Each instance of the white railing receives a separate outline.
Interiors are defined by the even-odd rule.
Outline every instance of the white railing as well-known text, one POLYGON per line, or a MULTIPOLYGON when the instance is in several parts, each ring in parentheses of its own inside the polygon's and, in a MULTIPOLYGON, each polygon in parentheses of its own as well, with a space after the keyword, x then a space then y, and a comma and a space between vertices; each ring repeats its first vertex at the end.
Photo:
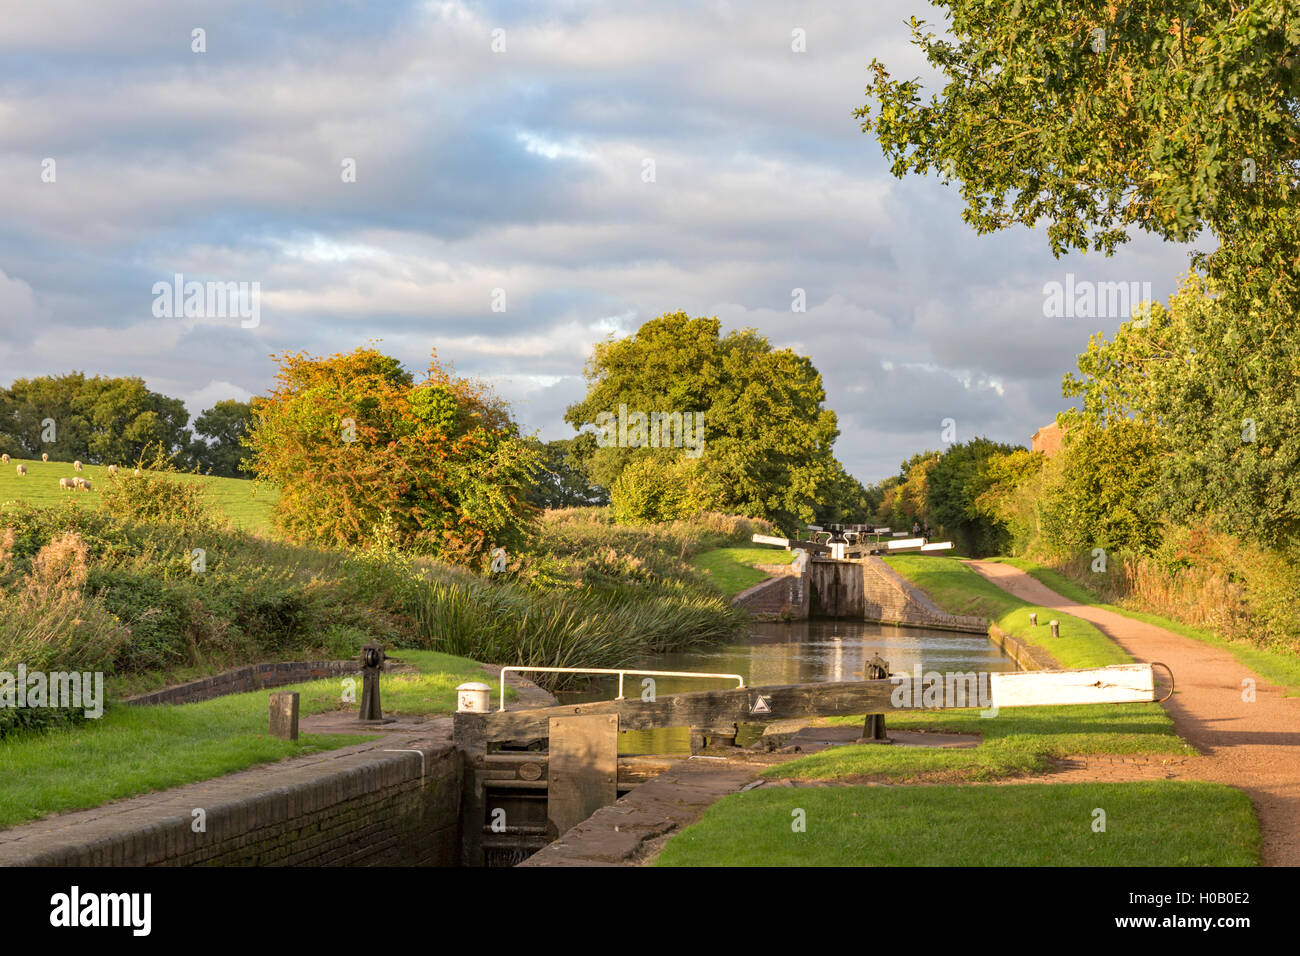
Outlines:
POLYGON ((624 676, 677 677, 736 680, 739 688, 745 687, 743 675, 734 674, 666 671, 625 669, 583 668, 570 667, 510 666, 501 668, 500 675, 501 683, 500 704, 499 711, 505 711, 506 672, 563 673, 613 675, 619 675, 618 700, 624 699, 624 676))

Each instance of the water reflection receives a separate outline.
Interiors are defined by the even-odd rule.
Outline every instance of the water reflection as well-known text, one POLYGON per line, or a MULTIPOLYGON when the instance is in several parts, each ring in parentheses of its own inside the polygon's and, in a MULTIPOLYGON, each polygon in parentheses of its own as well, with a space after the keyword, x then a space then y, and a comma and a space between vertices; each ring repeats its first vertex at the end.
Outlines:
MULTIPOLYGON (((835 620, 754 623, 745 641, 682 653, 648 655, 637 668, 742 674, 747 686, 864 680, 866 663, 877 653, 888 662, 892 673, 912 673, 918 665, 922 671, 1015 671, 1015 664, 983 635, 835 620)), ((676 728, 666 731, 632 732, 621 735, 620 753, 689 753, 689 732, 676 728)), ((661 694, 735 686, 735 681, 655 677, 654 693, 661 694)), ((563 701, 609 700, 617 694, 617 679, 595 681, 581 692, 561 694, 563 701)), ((629 699, 642 696, 643 678, 627 677, 624 692, 629 699)))

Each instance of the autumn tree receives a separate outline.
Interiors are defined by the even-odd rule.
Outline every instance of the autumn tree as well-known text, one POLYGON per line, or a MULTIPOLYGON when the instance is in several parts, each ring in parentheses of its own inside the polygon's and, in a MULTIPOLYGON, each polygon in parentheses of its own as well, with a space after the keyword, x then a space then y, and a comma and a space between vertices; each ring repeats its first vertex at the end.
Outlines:
POLYGON ((250 465, 258 477, 275 483, 281 490, 277 513, 281 528, 297 538, 355 545, 388 538, 403 546, 467 563, 478 560, 495 546, 514 546, 526 536, 534 511, 527 497, 539 454, 520 434, 505 405, 472 381, 454 377, 433 358, 424 377, 417 379, 396 360, 369 346, 318 359, 299 352, 279 354, 277 385, 269 396, 254 400, 250 465))

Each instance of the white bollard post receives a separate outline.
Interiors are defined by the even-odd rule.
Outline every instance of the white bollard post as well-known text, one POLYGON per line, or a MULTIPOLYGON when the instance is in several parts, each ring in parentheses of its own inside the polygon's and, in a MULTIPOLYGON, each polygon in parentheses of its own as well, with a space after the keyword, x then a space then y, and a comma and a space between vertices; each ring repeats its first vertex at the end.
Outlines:
POLYGON ((490 706, 491 689, 489 685, 479 682, 467 682, 457 686, 457 713, 488 713, 490 706))

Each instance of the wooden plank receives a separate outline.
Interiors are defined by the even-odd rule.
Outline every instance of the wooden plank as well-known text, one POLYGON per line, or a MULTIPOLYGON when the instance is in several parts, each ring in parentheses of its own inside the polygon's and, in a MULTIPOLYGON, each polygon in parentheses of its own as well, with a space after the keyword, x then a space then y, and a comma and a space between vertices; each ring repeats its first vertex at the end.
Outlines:
POLYGON ((621 730, 642 730, 669 727, 691 727, 707 733, 721 733, 734 724, 804 716, 854 715, 920 708, 921 692, 905 695, 917 703, 895 708, 891 702, 896 683, 886 680, 787 685, 661 695, 653 701, 630 699, 565 705, 529 710, 497 712, 488 715, 484 732, 489 741, 512 740, 546 735, 551 718, 602 714, 617 715, 621 730))
POLYGON ((549 718, 549 743, 547 816, 558 836, 589 817, 597 810, 617 801, 617 742, 619 719, 617 713, 549 718))
POLYGON ((602 715, 616 716, 621 730, 643 730, 670 727, 688 727, 702 734, 727 734, 738 723, 821 716, 853 716, 897 711, 962 707, 1017 706, 1144 702, 1155 700, 1154 681, 1149 663, 1070 671, 944 674, 939 681, 901 675, 881 680, 785 685, 661 695, 653 701, 631 699, 586 703, 488 714, 482 733, 488 742, 545 737, 553 718, 602 715))
POLYGON ((753 534, 751 540, 755 543, 776 545, 782 547, 788 547, 790 543, 790 539, 759 534, 753 534))
MULTIPOLYGON (((547 786, 547 775, 549 756, 546 752, 525 754, 506 752, 488 753, 484 759, 483 780, 489 786, 510 786, 543 789, 547 786)), ((677 763, 681 757, 649 755, 619 755, 618 760, 618 785, 620 789, 626 789, 651 780, 677 763)))
POLYGON ((1043 671, 1016 673, 992 673, 989 678, 992 703, 997 708, 1027 706, 1149 702, 1156 700, 1153 670, 1150 664, 1129 664, 1090 669, 1043 671))

